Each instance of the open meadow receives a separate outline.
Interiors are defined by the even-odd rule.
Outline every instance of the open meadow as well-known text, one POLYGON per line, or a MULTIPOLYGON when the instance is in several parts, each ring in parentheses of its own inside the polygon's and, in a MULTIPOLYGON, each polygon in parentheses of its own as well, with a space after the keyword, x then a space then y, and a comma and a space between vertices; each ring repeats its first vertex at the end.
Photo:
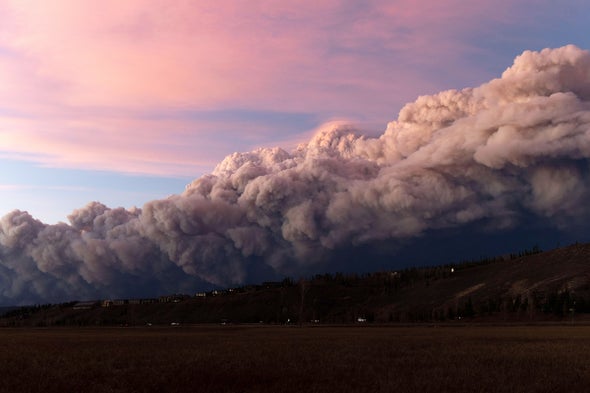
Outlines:
POLYGON ((7 392, 436 392, 586 392, 590 386, 590 326, 551 326, 371 327, 201 326, 192 327, 0 329, 0 391, 7 392))

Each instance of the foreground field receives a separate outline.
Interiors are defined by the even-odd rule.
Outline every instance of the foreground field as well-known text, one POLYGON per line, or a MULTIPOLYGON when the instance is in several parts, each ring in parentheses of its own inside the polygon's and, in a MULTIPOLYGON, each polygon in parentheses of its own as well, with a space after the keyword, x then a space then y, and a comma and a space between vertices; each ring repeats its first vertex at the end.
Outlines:
POLYGON ((436 392, 587 392, 590 385, 590 326, 448 327, 262 327, 212 326, 179 328, 29 329, 0 329, 0 391, 9 392, 436 392))

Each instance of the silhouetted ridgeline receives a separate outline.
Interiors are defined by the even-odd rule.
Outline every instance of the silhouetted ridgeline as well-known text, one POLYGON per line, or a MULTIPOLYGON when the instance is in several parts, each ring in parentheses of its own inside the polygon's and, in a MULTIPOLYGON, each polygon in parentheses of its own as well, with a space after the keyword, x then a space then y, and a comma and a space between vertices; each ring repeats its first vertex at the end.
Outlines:
POLYGON ((171 295, 153 299, 111 299, 97 301, 39 305, 10 310, 0 319, 0 324, 4 326, 122 325, 135 326, 150 324, 237 323, 269 323, 274 324, 297 323, 360 323, 472 321, 536 321, 584 318, 590 311, 590 244, 577 244, 543 253, 538 247, 508 256, 468 261, 440 266, 363 274, 324 274, 295 281, 288 278, 280 282, 267 282, 257 285, 185 295, 171 295))

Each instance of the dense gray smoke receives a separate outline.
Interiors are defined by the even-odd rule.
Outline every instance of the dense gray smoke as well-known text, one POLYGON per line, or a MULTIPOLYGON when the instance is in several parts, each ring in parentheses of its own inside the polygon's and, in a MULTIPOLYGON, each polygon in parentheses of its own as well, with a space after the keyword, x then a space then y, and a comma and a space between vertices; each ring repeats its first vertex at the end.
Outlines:
POLYGON ((341 125, 327 126, 304 145, 290 153, 278 148, 233 154, 224 159, 211 174, 193 181, 182 194, 147 203, 141 210, 111 209, 95 201, 69 215, 70 224, 45 225, 21 210, 8 213, 0 220, 0 304, 54 301, 62 299, 135 296, 195 290, 206 285, 234 285, 265 277, 277 277, 317 270, 340 250, 386 241, 394 245, 438 231, 465 227, 476 223, 489 233, 527 225, 527 217, 535 217, 559 229, 586 223, 590 210, 585 206, 590 190, 590 53, 569 45, 558 49, 522 53, 502 76, 478 87, 421 97, 404 107, 379 138, 364 137, 360 131, 341 125))

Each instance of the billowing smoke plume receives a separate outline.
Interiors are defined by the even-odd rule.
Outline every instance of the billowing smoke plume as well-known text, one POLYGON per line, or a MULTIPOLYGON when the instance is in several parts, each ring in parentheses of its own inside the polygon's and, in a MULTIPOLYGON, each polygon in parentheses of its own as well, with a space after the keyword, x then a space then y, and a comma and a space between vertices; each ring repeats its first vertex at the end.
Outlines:
POLYGON ((69 215, 70 224, 45 225, 22 211, 12 211, 0 220, 0 303, 33 302, 77 298, 130 296, 187 291, 208 285, 232 285, 259 279, 321 270, 328 262, 337 267, 337 257, 345 250, 387 243, 394 248, 431 234, 475 226, 490 233, 530 225, 532 219, 562 230, 579 223, 583 228, 590 215, 586 205, 590 192, 590 53, 569 45, 558 49, 522 53, 500 78, 478 87, 420 97, 405 107, 379 138, 365 137, 358 131, 342 125, 327 125, 306 144, 290 153, 278 148, 233 154, 224 159, 211 174, 193 181, 182 194, 147 203, 141 210, 110 209, 96 201, 69 215))

